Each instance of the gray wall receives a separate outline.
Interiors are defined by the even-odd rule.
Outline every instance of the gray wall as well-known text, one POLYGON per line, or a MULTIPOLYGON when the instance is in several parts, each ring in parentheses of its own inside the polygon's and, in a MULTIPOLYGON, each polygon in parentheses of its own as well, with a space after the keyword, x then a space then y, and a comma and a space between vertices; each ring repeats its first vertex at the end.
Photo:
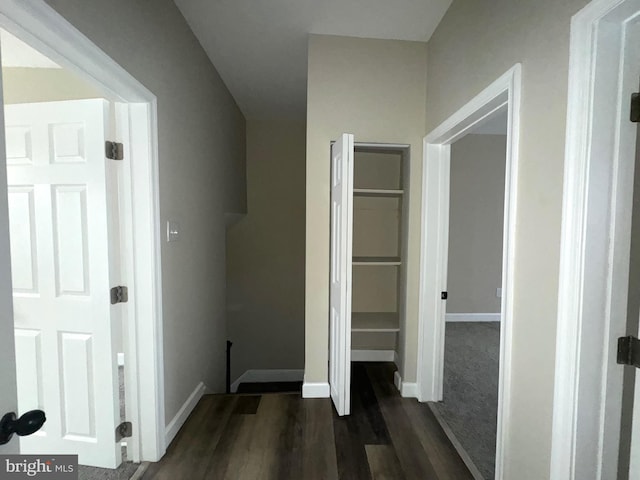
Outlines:
POLYGON ((228 247, 227 265, 228 283, 228 320, 229 337, 232 342, 232 382, 248 369, 302 369, 304 365, 304 262, 305 222, 304 191, 306 126, 304 121, 247 121, 247 172, 248 214, 229 228, 227 235, 228 247))
POLYGON ((502 269, 502 256, 506 146, 506 135, 478 135, 470 134, 451 145, 449 241, 447 289, 449 294, 446 304, 447 313, 500 313, 500 300, 496 295, 496 288, 501 287, 502 269))
POLYGON ((246 191, 244 187, 245 124, 244 117, 174 3, 169 0, 142 1, 116 0, 47 0, 50 4, 158 97, 160 208, 162 221, 169 219, 180 221, 182 236, 179 242, 162 245, 166 421, 170 421, 201 380, 213 391, 224 391, 226 324, 225 288, 225 212, 244 212, 246 208, 246 191))
POLYGON ((505 479, 540 480, 549 477, 554 379, 563 168, 566 120, 570 19, 588 1, 584 0, 455 0, 428 44, 428 72, 426 112, 427 132, 432 130, 517 62, 523 63, 519 181, 516 217, 517 222, 514 291, 513 347, 511 367, 510 411, 506 412, 507 426, 505 479))

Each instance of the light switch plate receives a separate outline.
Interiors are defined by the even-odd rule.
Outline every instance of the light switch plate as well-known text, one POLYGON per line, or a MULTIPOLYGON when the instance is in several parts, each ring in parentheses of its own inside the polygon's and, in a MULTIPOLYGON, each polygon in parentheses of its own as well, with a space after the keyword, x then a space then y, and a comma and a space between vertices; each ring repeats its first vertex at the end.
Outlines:
POLYGON ((178 222, 170 220, 167 220, 167 242, 175 242, 179 240, 180 232, 180 226, 178 222))

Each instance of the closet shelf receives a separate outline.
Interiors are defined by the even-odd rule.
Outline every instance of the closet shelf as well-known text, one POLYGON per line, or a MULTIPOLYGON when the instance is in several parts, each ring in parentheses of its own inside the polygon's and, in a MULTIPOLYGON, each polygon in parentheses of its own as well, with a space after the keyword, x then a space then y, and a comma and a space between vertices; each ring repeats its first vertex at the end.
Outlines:
POLYGON ((359 256, 354 256, 352 259, 352 264, 355 266, 365 266, 388 265, 401 265, 401 261, 400 257, 381 257, 359 256))
POLYGON ((354 188, 353 192, 354 196, 382 197, 399 197, 404 194, 404 190, 388 189, 381 189, 359 188, 354 188))
POLYGON ((352 312, 352 332, 397 332, 400 330, 399 325, 399 317, 397 313, 393 312, 352 312))

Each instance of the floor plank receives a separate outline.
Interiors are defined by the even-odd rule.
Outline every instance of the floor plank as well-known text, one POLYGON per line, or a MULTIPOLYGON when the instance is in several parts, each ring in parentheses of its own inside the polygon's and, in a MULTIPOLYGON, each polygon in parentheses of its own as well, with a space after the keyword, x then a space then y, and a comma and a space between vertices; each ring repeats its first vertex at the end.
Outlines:
POLYGON ((373 480, 404 480, 405 478, 397 456, 393 447, 388 445, 367 445, 365 448, 370 467, 371 474, 373 480))
POLYGON ((415 399, 402 399, 392 383, 394 366, 390 364, 353 363, 352 416, 338 417, 330 399, 303 399, 298 394, 229 395, 207 395, 202 398, 160 462, 151 464, 142 478, 146 480, 204 479, 211 480, 387 480, 468 480, 472 478, 462 461, 426 405, 419 404, 415 399))
POLYGON ((413 427, 412 421, 402 407, 402 398, 398 395, 397 391, 387 378, 389 375, 393 376, 393 370, 389 368, 388 364, 369 364, 367 370, 376 396, 405 476, 409 480, 439 480, 433 467, 421 446, 418 436, 413 427))
POLYGON ((308 399, 301 400, 304 420, 303 443, 303 457, 302 462, 303 474, 302 479, 309 480, 334 480, 338 478, 336 451, 334 441, 334 432, 332 419, 333 407, 329 399, 308 399))
POLYGON ((371 475, 364 445, 359 437, 356 424, 351 416, 340 417, 334 412, 334 417, 333 422, 336 454, 338 471, 338 478, 341 480, 349 480, 353 479, 364 480, 371 480, 371 475))
POLYGON ((261 395, 249 395, 238 397, 235 408, 233 414, 256 414, 261 399, 261 395))

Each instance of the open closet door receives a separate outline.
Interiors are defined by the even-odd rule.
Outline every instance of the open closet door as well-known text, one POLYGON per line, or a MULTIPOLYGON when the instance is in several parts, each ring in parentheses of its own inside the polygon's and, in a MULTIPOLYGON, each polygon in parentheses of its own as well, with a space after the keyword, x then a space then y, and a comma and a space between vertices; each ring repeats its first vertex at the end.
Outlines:
POLYGON ((333 144, 331 150, 331 242, 330 287, 330 365, 329 380, 332 400, 339 416, 349 415, 350 411, 351 339, 351 298, 352 264, 353 212, 353 191, 354 137, 350 134, 343 134, 340 139, 333 144))

